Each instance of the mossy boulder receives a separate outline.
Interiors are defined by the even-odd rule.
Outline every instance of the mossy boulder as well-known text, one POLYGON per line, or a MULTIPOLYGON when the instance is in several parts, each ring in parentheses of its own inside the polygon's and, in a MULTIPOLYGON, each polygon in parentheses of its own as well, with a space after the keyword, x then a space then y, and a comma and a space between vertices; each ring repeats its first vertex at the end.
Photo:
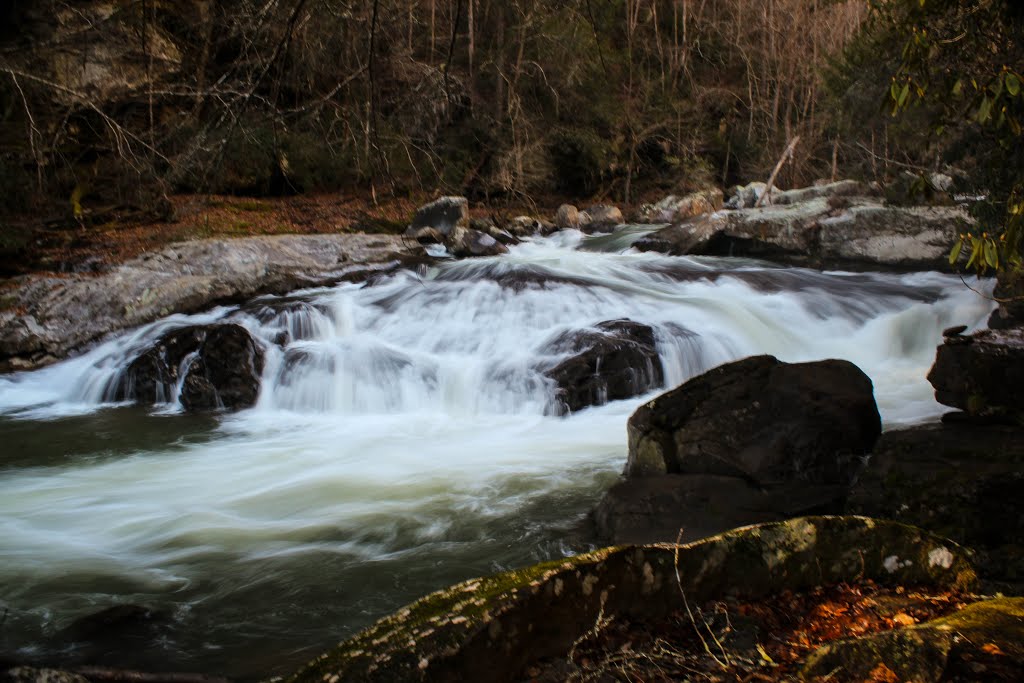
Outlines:
POLYGON ((951 680, 1020 680, 1024 673, 1024 597, 983 601, 969 606, 951 615, 913 627, 884 632, 864 637, 839 641, 824 646, 807 658, 802 671, 803 679, 811 681, 830 681, 835 683, 885 680, 912 681, 916 683, 928 683, 951 680), (874 673, 885 670, 896 677, 883 678, 874 673))
POLYGON ((729 596, 752 599, 784 590, 797 590, 836 582, 869 579, 886 584, 966 589, 972 586, 976 577, 964 551, 950 542, 909 526, 857 517, 811 517, 739 529, 691 544, 613 547, 494 576, 467 581, 425 597, 377 623, 319 657, 285 680, 289 683, 332 683, 360 681, 408 681, 517 680, 527 662, 543 657, 564 654, 580 636, 592 628, 599 616, 662 617, 682 604, 681 591, 694 603, 729 596))
POLYGON ((949 538, 976 551, 975 562, 984 578, 1000 582, 1024 584, 1024 468, 1024 430, 1010 425, 983 425, 960 421, 886 432, 880 438, 867 465, 849 495, 846 510, 851 513, 891 519, 921 527, 949 538))

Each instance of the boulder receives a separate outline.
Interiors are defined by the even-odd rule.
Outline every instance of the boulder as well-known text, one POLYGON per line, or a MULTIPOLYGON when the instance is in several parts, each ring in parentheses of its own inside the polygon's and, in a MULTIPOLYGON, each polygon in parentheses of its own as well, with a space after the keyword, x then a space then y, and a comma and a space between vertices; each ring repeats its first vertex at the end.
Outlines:
POLYGON ((772 204, 779 205, 797 204, 820 198, 859 197, 873 196, 876 192, 866 184, 853 180, 842 180, 834 182, 815 185, 805 188, 777 192, 773 191, 770 198, 772 204))
POLYGON ((558 207, 555 218, 555 225, 560 229, 579 229, 581 225, 579 210, 574 205, 564 204, 558 207))
POLYGON ((681 197, 670 195, 653 205, 646 206, 641 209, 639 218, 642 223, 675 223, 696 216, 715 212, 723 207, 723 193, 718 187, 691 193, 681 197))
POLYGON ((598 204, 588 208, 585 213, 580 215, 580 229, 587 233, 602 232, 610 232, 617 226, 624 222, 624 217, 622 212, 617 206, 602 204, 598 204))
POLYGON ((180 402, 187 411, 204 411, 222 408, 239 409, 254 406, 259 394, 261 374, 264 366, 264 353, 262 347, 243 326, 235 324, 219 324, 207 326, 191 326, 169 332, 131 362, 118 381, 115 393, 116 399, 132 399, 142 403, 165 403, 173 400, 179 383, 181 384, 180 402))
POLYGON ((890 519, 924 528, 947 537, 974 550, 976 562, 986 580, 1024 584, 1024 496, 1019 494, 1024 488, 1024 429, 1007 425, 982 425, 958 421, 885 432, 878 441, 868 462, 849 494, 846 510, 851 513, 890 519))
POLYGON ((518 216, 508 221, 505 227, 506 231, 519 238, 528 237, 539 234, 542 235, 548 235, 556 230, 556 226, 546 221, 528 216, 518 216))
MULTIPOLYGON (((729 199, 724 203, 725 208, 732 209, 744 209, 753 208, 758 201, 767 189, 767 183, 756 181, 744 186, 737 186, 731 189, 729 193, 729 199)), ((781 191, 779 187, 774 187, 771 193, 769 193, 769 200, 776 193, 781 191)))
POLYGON ((418 229, 413 233, 408 235, 418 243, 422 245, 441 244, 444 242, 444 236, 436 229, 432 227, 423 227, 418 229))
POLYGON ((961 409, 974 418, 995 419, 1024 424, 1024 328, 1013 328, 1002 330, 984 330, 969 336, 947 337, 938 349, 935 362, 928 375, 928 379, 935 389, 936 400, 945 405, 961 409))
POLYGON ((521 239, 516 235, 512 234, 509 230, 498 227, 491 218, 475 218, 470 221, 470 229, 489 235, 499 242, 507 246, 511 246, 519 243, 521 239))
POLYGON ((440 198, 419 208, 416 212, 409 227, 405 233, 410 236, 415 234, 421 229, 427 227, 433 228, 446 237, 457 227, 467 228, 469 224, 469 214, 468 199, 464 197, 449 196, 440 198))
POLYGON ((905 525, 856 517, 812 517, 739 529, 692 544, 614 547, 457 584, 422 598, 383 619, 284 678, 284 683, 322 683, 326 681, 528 681, 527 666, 546 657, 565 659, 573 646, 606 623, 636 619, 661 620, 685 606, 732 599, 749 600, 841 582, 874 581, 881 585, 919 587, 925 590, 962 590, 972 588, 975 577, 965 552, 953 543, 905 525))
POLYGON ((801 672, 803 681, 834 681, 838 683, 860 683, 866 681, 912 681, 916 683, 938 683, 942 681, 1020 681, 1024 675, 1024 598, 1002 598, 975 603, 950 615, 915 626, 837 641, 821 647, 807 658, 801 672))
POLYGON ((551 342, 542 353, 559 354, 571 353, 575 355, 545 370, 545 374, 555 381, 558 412, 572 412, 590 406, 640 395, 663 385, 663 369, 656 348, 654 333, 652 327, 628 320, 614 320, 599 323, 592 329, 565 333, 551 342))
POLYGON ((473 229, 456 226, 446 236, 444 244, 450 254, 457 257, 493 256, 508 253, 508 248, 492 236, 473 229))
POLYGON ((881 433, 881 423, 873 395, 872 381, 858 368, 847 361, 833 360, 794 364, 784 363, 771 356, 757 356, 720 366, 641 406, 628 421, 629 452, 625 473, 627 477, 663 475, 667 473, 736 476, 760 486, 796 481, 830 485, 848 485, 881 433))

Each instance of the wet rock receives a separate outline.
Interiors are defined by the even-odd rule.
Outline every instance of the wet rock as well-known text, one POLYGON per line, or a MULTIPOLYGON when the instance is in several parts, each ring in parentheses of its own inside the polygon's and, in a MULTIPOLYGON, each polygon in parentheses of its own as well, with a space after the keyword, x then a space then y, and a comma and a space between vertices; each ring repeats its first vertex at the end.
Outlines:
POLYGON ((506 226, 506 230, 510 233, 519 238, 529 237, 536 235, 549 235, 557 229, 555 225, 544 220, 528 216, 517 216, 509 221, 506 226))
POLYGON ((258 397, 264 361, 263 348, 244 327, 236 324, 220 324, 207 326, 192 326, 171 331, 130 363, 119 384, 117 398, 133 399, 142 403, 165 403, 173 399, 177 384, 181 382, 180 400, 186 411, 204 411, 222 408, 239 409, 253 406, 258 397))
POLYGON ((855 580, 874 580, 880 584, 965 589, 974 585, 974 574, 964 552, 953 543, 905 525, 853 517, 813 517, 740 529, 685 546, 663 545, 609 548, 489 577, 467 581, 428 596, 383 619, 285 678, 285 683, 322 683, 326 681, 510 681, 526 679, 523 670, 528 663, 546 657, 564 657, 575 642, 593 628, 599 617, 659 619, 682 607, 681 591, 693 605, 729 597, 755 599, 784 591, 855 580))
POLYGON ((1005 598, 975 603, 953 614, 916 626, 840 641, 824 646, 809 656, 802 670, 803 680, 827 680, 841 683, 880 680, 913 681, 917 683, 937 683, 941 681, 970 680, 1012 681, 1024 676, 1024 598, 1005 598), (880 670, 881 664, 894 676, 886 679, 872 673, 880 670))
POLYGON ((493 237, 487 234, 467 228, 456 227, 445 237, 445 245, 449 253, 457 257, 494 256, 508 253, 508 248, 493 237))
POLYGON ((938 349, 935 362, 928 375, 928 379, 935 389, 936 400, 945 405, 961 409, 973 418, 1003 420, 1024 425, 1024 327, 1002 330, 983 330, 969 337, 947 338, 938 349))
POLYGON ((470 229, 489 235, 502 244, 507 246, 511 246, 520 243, 519 237, 508 230, 498 227, 492 219, 488 218, 475 218, 470 221, 470 229))
POLYGON ((602 204, 589 207, 585 212, 585 216, 580 215, 580 229, 587 233, 602 232, 610 232, 617 226, 623 223, 624 219, 622 211, 617 206, 602 204))
POLYGON ((70 626, 61 632, 60 637, 65 640, 75 642, 106 640, 118 640, 133 636, 147 636, 151 634, 154 627, 169 620, 167 615, 142 606, 129 604, 114 606, 75 620, 70 626))
POLYGON ((218 303, 246 301, 259 294, 283 294, 299 288, 332 284, 359 274, 375 272, 369 264, 400 263, 399 256, 409 253, 409 244, 394 235, 341 234, 337 235, 289 235, 195 241, 176 244, 136 258, 98 276, 73 275, 62 278, 31 276, 19 279, 17 288, 11 292, 10 307, 0 310, 0 371, 41 367, 66 356, 82 346, 105 337, 112 332, 142 325, 173 314, 203 311, 218 303))
POLYGON ((810 514, 835 514, 841 512, 847 489, 842 486, 817 485, 799 482, 765 488, 753 485, 747 479, 732 476, 667 474, 662 476, 628 478, 617 483, 603 496, 591 515, 592 531, 605 542, 612 544, 650 543, 677 541, 690 542, 735 528, 757 523, 780 521, 810 514))
POLYGON ((800 480, 820 484, 849 484, 865 454, 869 453, 882 430, 870 378, 848 361, 832 360, 787 365, 771 356, 758 356, 720 366, 641 406, 628 420, 629 452, 625 473, 627 477, 667 474, 707 474, 742 477, 760 486, 800 480))
POLYGON ((592 330, 583 330, 566 333, 551 342, 542 353, 551 354, 573 353, 573 356, 545 370, 545 374, 554 380, 558 388, 556 395, 562 411, 576 411, 586 407, 639 395, 663 385, 663 370, 655 345, 654 330, 649 326, 627 320, 615 320, 598 323, 592 330))
POLYGON ((878 441, 868 462, 850 493, 846 508, 848 512, 886 518, 921 527, 947 537, 974 550, 977 564, 986 580, 1024 585, 1024 495, 1024 429, 1006 425, 983 425, 956 421, 885 432, 878 441))
POLYGON ((416 212, 409 227, 405 233, 410 236, 416 234, 420 229, 428 227, 434 229, 446 237, 457 227, 467 228, 469 224, 469 212, 468 201, 465 197, 449 196, 440 198, 419 208, 416 212))

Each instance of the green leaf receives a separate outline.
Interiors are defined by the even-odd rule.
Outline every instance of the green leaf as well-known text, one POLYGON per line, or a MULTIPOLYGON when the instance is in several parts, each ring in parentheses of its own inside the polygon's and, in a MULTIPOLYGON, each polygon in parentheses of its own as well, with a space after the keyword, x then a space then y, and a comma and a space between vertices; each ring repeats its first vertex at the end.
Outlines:
POLYGON ((977 114, 977 121, 980 123, 985 123, 990 117, 991 109, 993 102, 991 99, 986 96, 983 99, 977 114))
POLYGON ((970 257, 967 264, 967 268, 969 269, 974 266, 978 259, 982 254, 983 249, 981 239, 976 239, 972 241, 972 249, 970 257))
POLYGON ((961 97, 963 89, 963 85, 962 80, 958 79, 954 85, 952 89, 952 95, 955 97, 961 97))
POLYGON ((1021 83, 1019 77, 1014 73, 1011 72, 1006 75, 1006 88, 1008 93, 1012 96, 1016 97, 1020 92, 1021 83))
POLYGON ((984 242, 984 256, 986 265, 994 269, 998 269, 999 262, 997 249, 994 241, 986 239, 984 242))
POLYGON ((953 247, 949 256, 949 262, 951 266, 955 264, 959 258, 964 244, 964 240, 960 238, 953 247))
POLYGON ((901 107, 905 106, 906 101, 909 95, 910 89, 910 84, 908 81, 903 87, 899 95, 897 102, 898 106, 901 107))
POLYGON ((899 93, 900 93, 898 85, 894 79, 890 88, 890 96, 893 102, 898 102, 899 98, 899 93))

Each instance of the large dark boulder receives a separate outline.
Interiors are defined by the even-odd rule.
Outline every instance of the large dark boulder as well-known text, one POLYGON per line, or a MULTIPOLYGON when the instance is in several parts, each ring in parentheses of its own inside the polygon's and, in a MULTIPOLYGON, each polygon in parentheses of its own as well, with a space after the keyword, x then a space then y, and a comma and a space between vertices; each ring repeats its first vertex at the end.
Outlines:
POLYGON ((885 432, 879 440, 868 463, 850 493, 846 508, 851 513, 891 519, 918 526, 948 537, 975 550, 977 564, 986 579, 1024 584, 1024 470, 1024 429, 1008 425, 984 425, 957 420, 943 423, 885 432))
POLYGON ((949 336, 938 349, 935 362, 928 375, 928 379, 935 389, 936 400, 943 404, 960 409, 975 418, 1004 420, 1024 424, 1024 327, 1002 330, 985 330, 970 336, 949 336))
POLYGON ((192 326, 171 331, 159 339, 154 345, 132 361, 120 379, 115 398, 136 400, 141 403, 165 403, 173 400, 177 387, 181 383, 180 403, 188 411, 205 411, 223 408, 238 409, 253 406, 258 398, 264 361, 264 349, 243 326, 235 324, 219 324, 206 326, 192 326))
POLYGON ((654 332, 650 326, 627 320, 614 320, 599 323, 589 330, 572 331, 559 336, 548 345, 544 352, 551 355, 570 353, 574 355, 545 370, 545 374, 556 382, 557 397, 561 411, 576 411, 586 407, 637 396, 662 386, 664 373, 656 348, 654 332))
POLYGON ((423 228, 433 228, 443 236, 447 236, 455 227, 469 227, 469 215, 468 200, 464 197, 450 196, 440 198, 419 208, 416 212, 406 233, 408 235, 414 235, 423 228))
POLYGON ((788 365, 770 356, 758 356, 720 366, 641 406, 628 421, 629 453, 625 474, 630 477, 671 473, 739 476, 761 486, 796 480, 825 484, 847 484, 882 431, 871 381, 856 365, 838 359, 788 365))

